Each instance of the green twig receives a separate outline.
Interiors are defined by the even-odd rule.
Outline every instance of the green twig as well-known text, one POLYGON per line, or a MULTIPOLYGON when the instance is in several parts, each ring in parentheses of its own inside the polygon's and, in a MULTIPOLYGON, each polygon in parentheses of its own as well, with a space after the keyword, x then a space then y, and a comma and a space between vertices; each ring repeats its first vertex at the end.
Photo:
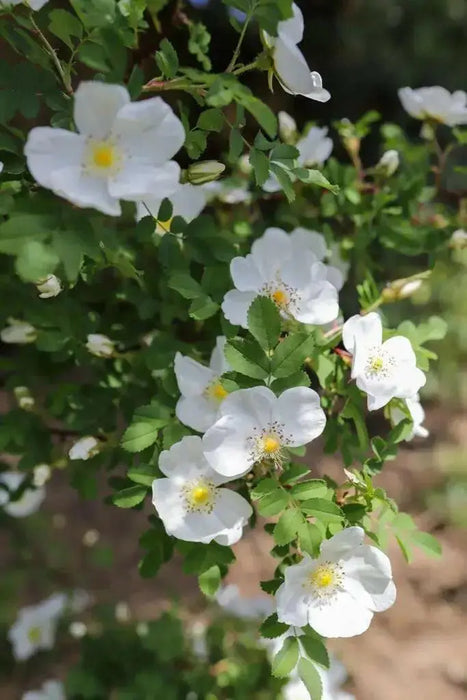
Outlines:
POLYGON ((44 49, 51 59, 61 80, 66 91, 70 95, 74 94, 71 84, 70 77, 65 74, 61 63, 57 56, 56 52, 34 20, 33 15, 30 14, 29 18, 35 32, 39 38, 42 44, 44 49))

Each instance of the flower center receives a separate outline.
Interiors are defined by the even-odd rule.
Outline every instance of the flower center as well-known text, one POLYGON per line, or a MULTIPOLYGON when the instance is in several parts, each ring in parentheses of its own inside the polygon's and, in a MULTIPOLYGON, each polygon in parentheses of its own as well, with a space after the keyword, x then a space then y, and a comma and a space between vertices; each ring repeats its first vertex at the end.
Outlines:
POLYGON ((388 377, 395 367, 395 360, 393 356, 388 354, 382 347, 378 348, 373 348, 369 353, 365 369, 365 373, 368 378, 377 379, 384 379, 388 377))
POLYGON ((228 394, 228 392, 223 386, 219 380, 215 380, 209 384, 204 393, 207 398, 218 403, 220 403, 225 399, 228 394))
POLYGON ((31 644, 35 644, 37 645, 41 640, 41 636, 42 636, 40 627, 38 626, 33 626, 28 630, 27 634, 28 640, 29 640, 31 644))
POLYGON ((319 599, 328 599, 334 595, 343 582, 343 577, 344 573, 340 564, 332 562, 323 562, 312 571, 305 585, 312 589, 313 595, 319 599))
POLYGON ((163 234, 169 232, 171 228, 172 220, 173 222, 173 217, 163 221, 161 220, 157 220, 157 224, 156 229, 157 233, 163 234))
POLYGON ((274 302, 279 308, 284 308, 288 306, 289 298, 285 291, 281 289, 276 289, 270 294, 271 298, 274 302))
POLYGON ((191 512, 212 512, 216 498, 216 488, 213 482, 202 479, 201 480, 187 484, 184 488, 184 494, 187 510, 191 512))
POLYGON ((119 170, 122 160, 122 154, 119 148, 110 140, 101 140, 101 141, 90 139, 87 144, 84 159, 84 168, 90 173, 95 176, 101 176, 105 177, 119 170))
POLYGON ((92 152, 93 159, 94 165, 100 168, 111 168, 115 161, 115 156, 114 149, 111 145, 106 143, 97 144, 93 147, 92 152))
POLYGON ((261 438, 262 442, 263 451, 268 455, 272 455, 276 453, 280 450, 281 446, 280 442, 277 436, 273 435, 266 435, 261 438))

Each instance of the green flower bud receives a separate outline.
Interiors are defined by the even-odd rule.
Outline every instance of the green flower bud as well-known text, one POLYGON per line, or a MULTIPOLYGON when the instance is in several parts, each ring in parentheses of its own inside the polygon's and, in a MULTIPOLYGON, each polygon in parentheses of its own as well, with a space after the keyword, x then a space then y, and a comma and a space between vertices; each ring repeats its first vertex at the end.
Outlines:
POLYGON ((202 161, 191 165, 186 172, 186 181, 192 183, 190 184, 199 185, 204 184, 218 179, 225 169, 225 165, 217 161, 212 160, 210 161, 202 161))

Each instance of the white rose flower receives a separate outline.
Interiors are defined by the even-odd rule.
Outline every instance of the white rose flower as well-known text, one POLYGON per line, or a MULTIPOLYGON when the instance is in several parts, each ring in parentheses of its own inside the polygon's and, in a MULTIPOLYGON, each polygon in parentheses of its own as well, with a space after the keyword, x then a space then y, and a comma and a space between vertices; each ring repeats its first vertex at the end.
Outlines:
POLYGON ((350 266, 348 262, 344 261, 341 256, 339 246, 335 243, 328 247, 324 235, 319 232, 301 227, 297 227, 291 232, 290 236, 297 255, 301 255, 304 249, 310 251, 316 258, 319 262, 326 262, 326 278, 339 292, 347 278, 348 270, 350 266))
MULTIPOLYGON (((405 402, 413 424, 412 430, 405 440, 408 441, 412 440, 415 436, 425 438, 429 436, 429 431, 423 425, 425 418, 425 412, 421 404, 419 394, 414 394, 414 395, 405 399, 405 402)), ((398 424, 406 418, 406 414, 397 406, 389 405, 389 413, 391 422, 394 426, 398 424)))
POLYGON ((4 168, 4 166, 3 162, 0 161, 0 174, 1 174, 4 168))
POLYGON ((467 93, 461 90, 451 93, 443 87, 439 86, 425 87, 417 89, 406 87, 399 89, 398 94, 404 108, 410 116, 420 120, 431 119, 452 126, 467 124, 467 93))
POLYGON ((297 387, 285 390, 278 398, 269 388, 259 386, 251 388, 238 390, 228 396, 223 402, 220 408, 220 417, 203 437, 203 445, 206 458, 216 472, 230 478, 240 477, 247 473, 255 463, 264 460, 270 460, 279 467, 287 447, 297 447, 305 445, 323 433, 326 421, 325 414, 321 408, 319 395, 308 387, 297 387))
POLYGON ((376 410, 384 406, 393 398, 410 398, 426 383, 426 376, 416 365, 416 358, 410 341, 402 336, 394 336, 383 342, 381 319, 377 313, 372 312, 364 316, 356 315, 347 320, 343 328, 343 342, 346 349, 353 355, 351 377, 355 379, 357 387, 368 394, 368 410, 376 410))
POLYGON ((241 596, 238 586, 234 584, 229 585, 219 588, 215 597, 217 603, 224 611, 236 617, 244 619, 263 619, 273 613, 273 605, 271 599, 265 596, 259 596, 252 598, 245 598, 241 596))
POLYGON ((20 660, 26 660, 39 650, 50 649, 54 647, 58 619, 66 605, 66 596, 62 594, 55 594, 37 605, 20 608, 16 621, 8 632, 8 638, 12 646, 15 659, 20 660))
POLYGON ((100 452, 100 443, 98 439, 92 436, 86 436, 81 438, 73 444, 68 453, 69 458, 72 460, 88 460, 100 452))
POLYGON ((53 680, 44 682, 40 690, 29 691, 22 695, 22 700, 66 700, 65 689, 63 684, 59 681, 53 680))
POLYGON ((51 298, 56 296, 62 291, 62 287, 60 279, 53 274, 49 274, 48 277, 43 280, 40 280, 36 285, 40 298, 51 298))
POLYGON ((396 590, 392 578, 390 561, 384 553, 375 547, 363 544, 364 532, 361 527, 349 527, 322 543, 319 557, 313 560, 307 553, 299 564, 288 567, 285 571, 285 580, 276 593, 278 619, 284 623, 299 627, 309 625, 323 637, 350 637, 363 633, 369 626, 374 613, 388 609, 395 602, 396 590))
POLYGON ((2 472, 0 475, 0 484, 6 486, 8 490, 4 488, 0 488, 0 505, 6 513, 12 517, 19 518, 27 517, 37 511, 40 507, 45 498, 46 493, 44 487, 35 488, 27 487, 18 500, 11 500, 10 495, 15 493, 19 489, 26 477, 24 474, 17 472, 2 472))
MULTIPOLYGON (((170 230, 173 217, 180 216, 184 218, 188 223, 200 215, 206 204, 207 198, 207 193, 203 187, 187 183, 185 184, 179 184, 174 192, 167 197, 171 202, 173 207, 172 217, 168 220, 157 223, 156 232, 162 235, 170 230)), ((156 219, 161 204, 164 198, 159 196, 148 196, 142 202, 138 202, 136 215, 137 221, 151 214, 156 219)))
POLYGON ((108 358, 113 355, 115 348, 115 343, 105 335, 101 334, 89 334, 87 337, 86 347, 89 352, 97 357, 108 358))
POLYGON ((36 11, 41 9, 49 0, 0 0, 0 7, 6 7, 15 6, 20 4, 24 4, 31 8, 31 9, 36 11))
POLYGON ((25 149, 29 169, 38 183, 80 207, 92 207, 106 214, 118 217, 121 213, 120 200, 138 201, 155 192, 163 199, 178 187, 180 167, 171 159, 184 143, 185 135, 183 126, 170 107, 159 96, 131 104, 128 91, 122 86, 92 81, 81 83, 75 93, 74 106, 74 119, 79 133, 68 131, 60 128, 34 127, 29 134, 25 149))
POLYGON ((284 317, 292 317, 303 323, 322 325, 330 322, 338 316, 339 309, 337 288, 328 280, 328 268, 318 260, 308 244, 301 245, 301 234, 297 236, 290 235, 278 228, 268 228, 262 237, 253 243, 250 254, 245 257, 235 257, 230 263, 230 271, 236 289, 227 292, 222 303, 222 310, 225 316, 232 324, 247 328, 247 315, 249 306, 258 295, 268 296, 275 302, 284 317))
POLYGON ((35 342, 37 335, 37 330, 32 325, 27 322, 11 318, 7 319, 8 324, 10 324, 0 331, 0 337, 3 342, 13 344, 27 344, 35 342))
POLYGON ((22 386, 14 387, 13 392, 17 401, 19 407, 24 410, 28 411, 33 409, 35 405, 35 400, 30 391, 28 387, 22 386))
POLYGON ((182 540, 193 542, 209 543, 213 540, 222 545, 232 545, 241 538, 243 529, 252 513, 251 505, 239 494, 229 489, 219 487, 230 479, 221 476, 211 468, 203 453, 203 444, 201 438, 196 436, 187 436, 167 450, 162 452, 159 459, 159 467, 167 478, 155 479, 153 483, 153 503, 168 533, 182 540))
POLYGON ((292 6, 293 18, 279 22, 277 29, 278 33, 277 37, 271 36, 264 32, 263 36, 266 44, 272 51, 272 55, 276 76, 284 90, 290 94, 301 95, 324 103, 330 99, 330 93, 323 88, 321 75, 315 71, 311 72, 303 55, 296 45, 303 39, 304 25, 303 15, 299 7, 294 2, 292 6))
POLYGON ((209 368, 190 358, 177 353, 175 357, 174 369, 181 396, 176 405, 176 416, 184 424, 200 432, 205 432, 215 421, 219 414, 219 409, 222 402, 228 394, 220 380, 223 374, 231 369, 224 355, 224 348, 227 339, 223 336, 219 336, 216 341, 216 345, 211 355, 209 368))
POLYGON ((399 154, 397 150, 392 149, 384 152, 376 166, 376 170, 388 177, 392 176, 397 170, 399 166, 400 162, 399 154))

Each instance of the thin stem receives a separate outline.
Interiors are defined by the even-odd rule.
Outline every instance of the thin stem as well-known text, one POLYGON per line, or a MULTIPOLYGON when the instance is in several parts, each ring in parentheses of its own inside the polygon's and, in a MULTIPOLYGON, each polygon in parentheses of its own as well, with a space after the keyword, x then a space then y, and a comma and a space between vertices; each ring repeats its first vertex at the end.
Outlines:
POLYGON ((229 73, 233 72, 237 61, 239 57, 242 44, 245 37, 248 26, 254 12, 256 8, 256 3, 247 15, 244 22, 240 35, 231 60, 225 72, 229 73))
POLYGON ((376 309, 383 304, 384 300, 382 296, 380 296, 375 302, 365 309, 361 311, 361 315, 365 315, 376 309))
POLYGON ((250 63, 243 66, 241 66, 232 71, 233 75, 237 76, 242 74, 248 71, 254 70, 258 66, 257 59, 256 59, 250 63))
POLYGON ((60 61, 57 56, 55 50, 49 42, 36 23, 31 13, 29 19, 46 52, 50 57, 54 65, 66 91, 69 95, 73 94, 70 78, 66 76, 60 61))

